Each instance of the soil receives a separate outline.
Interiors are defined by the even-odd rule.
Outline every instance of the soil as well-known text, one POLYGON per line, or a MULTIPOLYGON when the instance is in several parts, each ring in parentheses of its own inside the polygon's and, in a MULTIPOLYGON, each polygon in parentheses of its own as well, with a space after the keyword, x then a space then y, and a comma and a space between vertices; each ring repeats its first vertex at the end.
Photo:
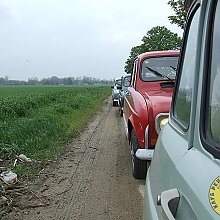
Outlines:
POLYGON ((31 192, 28 197, 22 198, 13 211, 1 219, 44 220, 54 220, 58 219, 67 220, 107 220, 111 219, 130 220, 142 219, 143 209, 143 201, 144 181, 136 180, 132 177, 131 170, 131 164, 130 147, 125 136, 124 122, 119 112, 118 107, 113 107, 111 99, 104 102, 104 105, 102 109, 91 121, 83 132, 77 138, 73 139, 68 149, 53 162, 40 172, 39 177, 31 186, 31 192))

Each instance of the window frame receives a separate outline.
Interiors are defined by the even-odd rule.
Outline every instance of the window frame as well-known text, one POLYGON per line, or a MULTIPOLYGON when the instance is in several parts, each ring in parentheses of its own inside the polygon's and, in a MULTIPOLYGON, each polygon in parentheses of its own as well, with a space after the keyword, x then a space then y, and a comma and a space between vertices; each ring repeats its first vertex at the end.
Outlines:
MULTIPOLYGON (((187 20, 187 24, 185 27, 183 38, 184 39, 182 43, 180 56, 179 61, 177 68, 176 79, 174 91, 172 98, 171 108, 170 112, 170 116, 182 133, 183 131, 184 135, 189 129, 191 121, 190 119, 189 123, 189 126, 186 127, 175 115, 176 103, 177 96, 179 89, 180 83, 182 78, 183 68, 183 64, 185 60, 185 56, 187 45, 189 34, 192 23, 192 21, 197 11, 201 7, 200 5, 200 1, 194 1, 191 7, 190 13, 188 15, 187 20)), ((192 108, 192 103, 191 101, 191 107, 190 114, 191 116, 192 108)))
POLYGON ((203 71, 202 97, 206 97, 201 99, 200 120, 200 136, 202 143, 203 147, 216 158, 220 159, 220 144, 216 143, 214 140, 212 141, 209 140, 206 135, 207 133, 206 129, 207 121, 206 122, 207 116, 207 109, 209 104, 210 86, 210 75, 212 65, 213 43, 214 29, 214 25, 216 13, 216 7, 218 3, 218 1, 216 0, 212 0, 211 3, 208 14, 208 18, 207 31, 205 39, 205 51, 203 71), (204 82, 208 82, 209 83, 204 83, 204 82))
POLYGON ((137 71, 138 59, 135 59, 133 65, 132 71, 131 80, 130 86, 134 88, 135 88, 137 71))

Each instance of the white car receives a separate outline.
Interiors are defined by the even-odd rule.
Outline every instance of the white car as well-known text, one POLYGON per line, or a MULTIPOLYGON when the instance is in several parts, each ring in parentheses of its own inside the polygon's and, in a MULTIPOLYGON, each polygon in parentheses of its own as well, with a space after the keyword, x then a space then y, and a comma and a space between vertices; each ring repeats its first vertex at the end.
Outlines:
POLYGON ((122 82, 121 78, 116 78, 114 81, 114 85, 110 88, 112 88, 112 96, 113 106, 117 106, 118 104, 119 98, 119 94, 120 90, 122 87, 121 82, 122 82))
MULTIPOLYGON (((146 185, 144 211, 144 220, 215 220, 220 219, 220 87, 220 12, 220 1, 216 0, 186 0, 185 3, 191 5, 188 14, 187 24, 185 30, 179 63, 177 70, 177 79, 169 116, 169 122, 161 129, 156 146, 150 167, 147 174, 146 185)), ((163 122, 158 119, 155 127, 161 128, 163 122)), ((138 151, 137 154, 147 157, 143 152, 138 151)))

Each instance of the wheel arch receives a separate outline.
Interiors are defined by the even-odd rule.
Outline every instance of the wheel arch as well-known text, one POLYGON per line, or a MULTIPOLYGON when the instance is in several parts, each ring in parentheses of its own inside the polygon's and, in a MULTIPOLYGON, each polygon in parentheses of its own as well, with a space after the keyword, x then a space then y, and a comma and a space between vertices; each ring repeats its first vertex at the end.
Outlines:
POLYGON ((134 126, 133 125, 130 119, 128 119, 128 139, 130 143, 131 137, 131 133, 133 129, 134 126))
POLYGON ((137 133, 137 132, 134 120, 132 116, 128 119, 128 139, 130 144, 131 138, 131 133, 133 129, 136 135, 137 133))

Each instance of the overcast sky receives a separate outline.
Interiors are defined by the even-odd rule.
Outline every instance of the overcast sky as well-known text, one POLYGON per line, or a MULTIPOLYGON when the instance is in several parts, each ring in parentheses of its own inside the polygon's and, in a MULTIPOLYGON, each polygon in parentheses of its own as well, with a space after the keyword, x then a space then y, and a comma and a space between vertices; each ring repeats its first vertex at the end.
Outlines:
POLYGON ((35 77, 39 79, 46 77, 56 76, 61 77, 74 76, 74 77, 83 75, 105 79, 111 79, 123 75, 125 62, 129 55, 131 48, 141 43, 141 40, 148 30, 156 26, 165 26, 172 31, 181 35, 181 30, 175 25, 171 25, 167 17, 174 13, 166 1, 158 0, 77 0, 0 0, 0 77, 5 77, 6 75, 11 79, 27 80, 28 78, 35 77))

